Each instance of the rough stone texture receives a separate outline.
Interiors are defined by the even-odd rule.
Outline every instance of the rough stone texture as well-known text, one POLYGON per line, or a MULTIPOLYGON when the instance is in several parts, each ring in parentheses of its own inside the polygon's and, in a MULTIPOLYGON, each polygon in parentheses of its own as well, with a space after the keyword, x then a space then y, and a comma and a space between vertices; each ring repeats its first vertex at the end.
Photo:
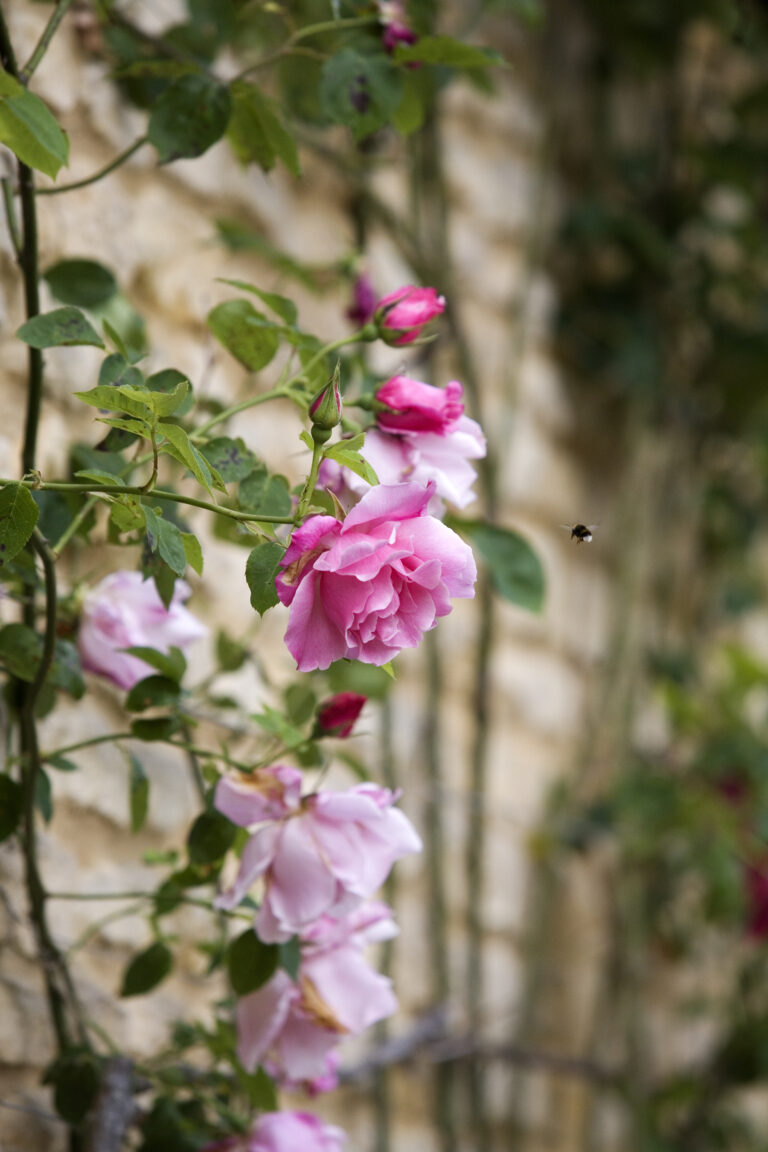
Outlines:
MULTIPOLYGON (((573 413, 548 346, 552 285, 529 270, 528 237, 554 207, 553 195, 542 210, 539 160, 542 119, 523 71, 502 77, 496 101, 459 84, 450 92, 445 142, 452 212, 451 235, 464 320, 478 364, 488 422, 502 461, 503 499, 500 522, 525 532, 543 559, 548 581, 547 605, 539 618, 503 603, 497 606, 490 767, 484 796, 469 794, 469 713, 476 618, 474 606, 462 603, 438 631, 445 666, 442 786, 437 798, 424 773, 423 737, 426 705, 421 654, 402 659, 395 694, 395 739, 404 808, 420 825, 430 803, 438 803, 445 825, 452 1006, 461 1018, 468 813, 479 802, 486 814, 485 866, 488 878, 480 915, 487 934, 482 1005, 488 1040, 511 1039, 521 1007, 520 949, 526 928, 530 842, 548 789, 567 764, 594 668, 607 647, 611 574, 601 550, 575 547, 559 525, 591 517, 589 478, 570 440, 573 413), (519 338, 519 315, 525 316, 525 341, 519 338)), ((205 312, 232 293, 216 277, 243 278, 275 291, 292 288, 251 254, 230 255, 212 241, 214 216, 241 215, 287 252, 321 265, 350 253, 354 231, 342 182, 312 158, 298 186, 283 173, 242 172, 222 144, 197 161, 157 170, 149 147, 107 180, 79 192, 40 200, 42 267, 64 256, 96 256, 115 268, 124 292, 148 322, 151 369, 173 365, 190 374, 198 393, 232 402, 244 395, 243 375, 204 329, 205 312)), ((120 753, 100 747, 77 754, 78 774, 54 774, 55 818, 42 834, 42 868, 51 889, 96 892, 143 890, 153 884, 154 869, 139 862, 146 851, 180 844, 197 803, 182 759, 167 749, 144 745, 139 750, 153 787, 150 820, 138 837, 128 831, 126 764, 120 753)), ((24 914, 20 866, 12 844, 4 844, 0 859, 7 895, 0 909, 0 1064, 2 1099, 35 1115, 0 1107, 0 1150, 62 1149, 62 1132, 37 1081, 52 1052, 46 1010, 24 914)), ((198 953, 182 947, 174 976, 154 996, 123 1003, 114 999, 127 958, 147 940, 144 919, 134 915, 107 923, 79 953, 78 981, 83 1000, 116 1042, 142 1057, 164 1043, 170 1021, 204 1013, 214 996, 198 953)), ((97 170, 143 131, 143 117, 120 103, 101 63, 85 56, 67 20, 34 82, 71 134, 72 160, 67 182, 97 170)), ((289 680, 292 664, 281 643, 286 614, 277 609, 256 625, 243 578, 245 551, 206 537, 206 576, 194 581, 194 607, 210 624, 250 638, 277 686, 289 680)), ((429 895, 424 861, 406 860, 395 869, 400 932, 393 970, 403 1010, 391 1027, 396 1035, 408 1032, 410 1016, 433 1006, 426 907, 429 895)), ((95 443, 92 415, 71 393, 93 384, 101 355, 88 348, 46 352, 47 389, 39 463, 45 475, 64 468, 66 443, 75 433, 95 443)), ((4 228, 0 230, 0 351, 4 368, 0 462, 4 476, 16 473, 24 399, 25 353, 11 336, 21 319, 20 291, 4 228)), ((390 1078, 395 1152, 428 1152, 439 1147, 429 1117, 432 1088, 429 1067, 419 1063, 390 1078)), ((275 468, 296 479, 304 465, 297 418, 287 406, 272 407, 267 421, 257 409, 244 414, 236 431, 275 468)), ((553 1120, 559 1088, 553 1077, 527 1071, 517 1100, 534 1148, 570 1152, 569 1106, 553 1120)), ((117 693, 96 685, 88 700, 59 711, 43 725, 42 744, 47 749, 122 726, 117 693)), ((373 1149, 372 1111, 363 1091, 349 1088, 318 1106, 349 1129, 351 1150, 373 1149)), ((79 940, 93 922, 118 905, 58 900, 52 905, 51 926, 63 948, 79 940)), ((387 292, 411 276, 388 237, 374 230, 367 255, 376 284, 387 292)), ((302 297, 300 314, 307 327, 333 338, 348 331, 338 294, 302 297)), ((30 52, 49 8, 16 0, 6 6, 20 59, 30 52)), ((590 937, 574 911, 568 976, 580 982, 574 1001, 589 1004, 590 937)), ((126 561, 121 551, 76 552, 67 572, 70 582, 93 580, 126 561)), ((220 683, 253 710, 271 697, 268 686, 253 665, 220 683)), ((488 1072, 489 1114, 501 1124, 509 1108, 510 1070, 496 1065, 488 1072)), ((384 200, 402 207, 407 187, 402 165, 387 165, 373 182, 384 200)), ((206 915, 189 909, 168 921, 168 928, 193 938, 206 915)), ((406 358, 403 352, 376 348, 376 370, 397 370, 406 358)), ((554 1043, 584 1035, 581 1016, 551 1029, 554 1043)), ((204 644, 193 662, 194 678, 203 678, 212 662, 204 644)), ((375 721, 358 746, 376 764, 375 721)), ((161 20, 143 3, 136 17, 161 20)), ((209 536, 203 517, 190 520, 209 536)))

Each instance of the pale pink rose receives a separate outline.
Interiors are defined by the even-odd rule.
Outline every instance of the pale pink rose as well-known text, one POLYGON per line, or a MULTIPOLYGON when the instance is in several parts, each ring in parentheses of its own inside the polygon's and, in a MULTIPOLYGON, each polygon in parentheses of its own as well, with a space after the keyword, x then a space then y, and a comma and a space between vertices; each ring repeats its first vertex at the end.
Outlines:
MULTIPOLYGON (((445 503, 463 509, 473 502, 475 495, 473 488, 477 475, 470 461, 485 457, 486 443, 480 425, 469 417, 461 416, 451 431, 442 435, 430 432, 394 435, 375 429, 367 431, 361 454, 371 464, 381 484, 394 484, 409 481, 425 486, 433 482, 435 491, 428 507, 429 514, 435 516, 442 515, 445 503)), ((347 480, 350 488, 365 484, 358 476, 347 480)))
POLYGON ((451 597, 473 598, 476 567, 471 549, 457 534, 426 512, 435 485, 380 485, 367 491, 342 523, 330 516, 312 516, 294 532, 275 583, 280 601, 291 608, 285 640, 301 671, 327 669, 334 660, 349 658, 376 665, 386 664, 405 648, 417 647, 424 633, 451 611, 451 597))
POLYGON ((172 602, 166 610, 151 579, 144 580, 138 571, 117 571, 102 579, 86 596, 83 603, 78 642, 83 668, 109 678, 122 688, 130 689, 139 681, 154 672, 153 668, 142 660, 121 650, 130 647, 150 647, 166 653, 173 646, 182 650, 207 633, 206 627, 182 605, 192 592, 183 580, 176 580, 172 602))
POLYGON ((301 797, 302 781, 301 773, 293 768, 280 765, 275 765, 252 772, 225 776, 218 781, 215 797, 215 806, 234 823, 245 827, 268 821, 278 820, 299 809, 301 797))
POLYGON ((312 1114, 299 1111, 282 1111, 262 1114, 257 1120, 245 1146, 248 1152, 341 1152, 346 1139, 345 1133, 337 1127, 327 1124, 312 1114))
POLYGON ((345 1035, 356 1035, 372 1024, 392 1014, 398 1008, 390 980, 369 967, 362 950, 367 943, 392 937, 397 932, 390 909, 380 903, 361 907, 343 919, 322 916, 302 938, 298 982, 294 982, 280 969, 265 986, 237 1001, 236 1016, 239 1060, 248 1071, 263 1063, 283 1086, 300 1087, 309 1086, 314 1092, 335 1088, 337 1080, 334 1048, 345 1035))
POLYGON ((379 335, 386 343, 396 346, 402 346, 412 343, 420 336, 427 325, 445 310, 445 298, 437 293, 433 287, 422 288, 413 286, 405 286, 379 300, 374 317, 378 325, 379 335))
MULTIPOLYGON (((238 876, 230 889, 217 898, 216 905, 230 910, 238 905, 258 879, 263 879, 263 898, 254 924, 259 937, 266 942, 283 942, 295 934, 305 934, 321 915, 342 916, 376 891, 384 881, 396 859, 421 850, 421 842, 409 820, 394 806, 398 795, 369 783, 357 785, 345 791, 317 793, 304 797, 296 808, 289 807, 279 820, 265 818, 260 807, 255 810, 234 795, 241 778, 232 783, 227 776, 217 785, 215 805, 243 827, 261 823, 243 849, 238 876)), ((302 776, 297 769, 281 767, 283 781, 288 782, 292 773, 299 783, 302 776)), ((253 773, 254 782, 262 775, 263 770, 253 773)))

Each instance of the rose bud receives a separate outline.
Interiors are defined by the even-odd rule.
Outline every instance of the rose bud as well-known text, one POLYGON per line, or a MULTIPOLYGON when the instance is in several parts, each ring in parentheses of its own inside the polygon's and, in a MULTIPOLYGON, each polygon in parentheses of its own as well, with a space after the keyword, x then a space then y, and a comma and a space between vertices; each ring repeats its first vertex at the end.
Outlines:
POLYGON ((437 294, 433 287, 422 288, 411 286, 405 286, 381 299, 378 303, 374 318, 377 325, 380 338, 390 345, 401 346, 414 342, 422 333, 427 324, 442 313, 445 307, 445 298, 437 294))
POLYGON ((359 716, 367 700, 366 696, 351 692, 342 692, 321 703, 317 712, 312 737, 334 736, 340 738, 345 738, 350 735, 359 716))

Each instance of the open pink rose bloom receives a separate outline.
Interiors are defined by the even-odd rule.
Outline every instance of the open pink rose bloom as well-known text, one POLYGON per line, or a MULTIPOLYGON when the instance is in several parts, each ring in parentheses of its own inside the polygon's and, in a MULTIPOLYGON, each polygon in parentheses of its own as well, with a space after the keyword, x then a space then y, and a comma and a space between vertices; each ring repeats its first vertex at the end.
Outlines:
POLYGON ((254 925, 259 937, 266 942, 280 942, 307 932, 321 915, 343 916, 372 895, 383 883, 396 859, 421 850, 421 841, 407 817, 395 807, 396 794, 367 782, 342 791, 316 793, 300 798, 301 772, 286 766, 272 766, 247 776, 223 777, 216 786, 215 807, 240 827, 258 825, 243 850, 238 876, 229 890, 216 899, 217 906, 229 909, 236 907, 258 879, 263 881, 263 897, 254 925))
POLYGON ((397 931, 389 908, 381 904, 368 904, 339 919, 323 915, 302 937, 299 977, 296 983, 281 969, 262 987, 239 1000, 237 1007, 238 1057, 249 1072, 261 1064, 286 1087, 302 1087, 317 1091, 332 1090, 337 1084, 334 1048, 345 1035, 356 1035, 374 1023, 392 1014, 398 1008, 390 980, 367 965, 362 949, 369 943, 393 937, 397 931))
POLYGON ((451 611, 451 597, 473 598, 477 567, 470 547, 454 532, 428 513, 428 504, 434 492, 434 485, 380 485, 367 491, 343 523, 331 516, 312 516, 294 532, 276 581, 278 596, 291 609, 285 641, 300 670, 327 669, 333 661, 346 657, 377 665, 386 664, 403 649, 417 646, 423 634, 451 611))
POLYGON ((299 1111, 282 1111, 262 1114, 257 1120, 251 1132, 242 1146, 245 1152, 341 1152, 346 1139, 345 1133, 337 1127, 327 1124, 312 1114, 299 1111))
POLYGON ((116 571, 105 577, 86 596, 83 604, 78 643, 83 668, 109 678, 121 688, 128 689, 153 672, 153 668, 142 660, 121 650, 130 647, 150 647, 165 653, 173 646, 183 649, 206 634, 207 628, 182 605, 192 592, 184 580, 176 580, 171 606, 166 610, 151 579, 144 580, 141 573, 134 571, 116 571))

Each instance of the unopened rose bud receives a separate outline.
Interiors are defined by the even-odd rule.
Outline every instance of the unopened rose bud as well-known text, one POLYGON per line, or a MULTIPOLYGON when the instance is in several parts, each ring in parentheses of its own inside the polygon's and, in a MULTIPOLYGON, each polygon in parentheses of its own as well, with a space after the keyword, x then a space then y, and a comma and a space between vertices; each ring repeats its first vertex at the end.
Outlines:
POLYGON ((390 345, 401 346, 412 343, 420 336, 427 325, 444 311, 446 300, 431 287, 424 288, 405 286, 379 300, 374 318, 380 338, 390 345))
POLYGON ((339 424, 341 419, 342 405, 339 387, 340 373, 340 364, 337 363, 334 373, 328 382, 313 399, 309 408, 309 415, 313 425, 317 428, 329 431, 339 424))
POLYGON ((321 704, 316 716, 313 732, 313 737, 334 736, 340 738, 347 738, 351 733, 363 707, 367 701, 367 697, 353 692, 344 692, 335 695, 321 704))

